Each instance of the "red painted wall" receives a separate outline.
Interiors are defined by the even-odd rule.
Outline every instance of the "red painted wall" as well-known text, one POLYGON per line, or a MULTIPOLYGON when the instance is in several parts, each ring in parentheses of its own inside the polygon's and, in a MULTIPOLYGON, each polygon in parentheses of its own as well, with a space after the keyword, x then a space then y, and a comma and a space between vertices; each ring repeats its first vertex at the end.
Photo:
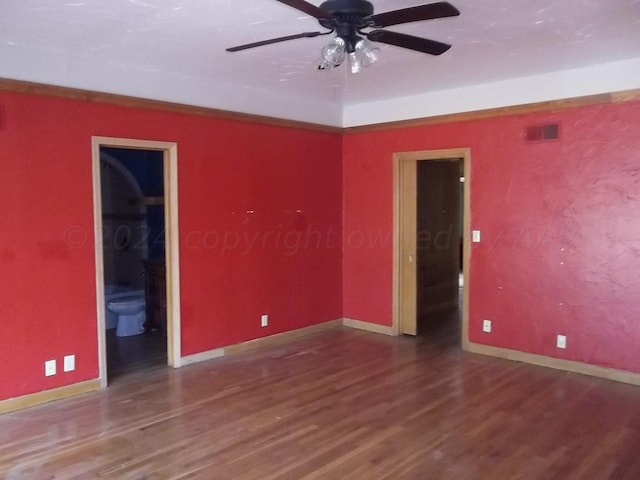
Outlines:
POLYGON ((631 371, 640 372, 640 188, 640 103, 635 102, 368 133, 346 135, 344 139, 344 199, 343 316, 385 325, 392 324, 392 154, 396 152, 463 147, 472 148, 471 212, 473 229, 482 230, 483 242, 472 246, 470 300, 470 341, 631 371), (561 138, 557 141, 525 143, 525 126, 559 121, 561 138), (558 350, 555 346, 556 334, 568 335, 567 350, 558 350), (493 332, 489 335, 480 332, 483 318, 493 319, 493 332))
POLYGON ((640 259, 640 103, 628 103, 345 136, 287 128, 2 92, 0 104, 0 400, 97 378, 95 278, 90 148, 92 135, 175 141, 179 143, 179 177, 183 354, 187 355, 344 316, 386 325, 391 325, 392 219, 392 152, 469 146, 472 150, 472 226, 483 231, 483 242, 472 248, 470 337, 476 342, 640 372, 638 307, 640 259), (525 125, 560 121, 562 139, 554 142, 525 144, 525 125), (72 353, 77 355, 77 371, 61 373, 62 356, 72 353), (50 358, 58 359, 59 375, 44 378, 43 363, 50 358), (482 318, 492 318, 494 330, 490 337, 479 332, 482 318), (554 347, 556 333, 568 335, 568 349, 558 350, 554 347), (261 313, 270 314, 270 327, 258 327, 261 313))
POLYGON ((341 237, 342 183, 340 135, 53 98, 3 92, 0 101, 0 400, 92 379, 98 375, 91 163, 91 135, 174 141, 179 145, 179 195, 183 356, 341 317, 341 237), (76 354, 76 371, 62 373, 62 356, 76 354), (55 358, 58 362, 58 375, 44 378, 44 361, 55 358), (262 313, 270 314, 270 327, 260 328, 259 319, 262 313))

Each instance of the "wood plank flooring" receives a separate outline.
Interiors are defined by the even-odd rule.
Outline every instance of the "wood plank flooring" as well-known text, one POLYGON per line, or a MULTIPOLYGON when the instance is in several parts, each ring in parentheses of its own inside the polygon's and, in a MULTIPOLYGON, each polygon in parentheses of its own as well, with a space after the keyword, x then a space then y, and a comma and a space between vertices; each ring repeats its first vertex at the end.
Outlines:
POLYGON ((317 479, 471 480, 476 479, 640 479, 640 388, 462 352, 451 334, 421 338, 394 338, 346 329, 338 329, 306 337, 290 344, 209 361, 176 370, 159 367, 118 377, 107 390, 0 416, 0 479, 208 479, 312 480, 317 479))

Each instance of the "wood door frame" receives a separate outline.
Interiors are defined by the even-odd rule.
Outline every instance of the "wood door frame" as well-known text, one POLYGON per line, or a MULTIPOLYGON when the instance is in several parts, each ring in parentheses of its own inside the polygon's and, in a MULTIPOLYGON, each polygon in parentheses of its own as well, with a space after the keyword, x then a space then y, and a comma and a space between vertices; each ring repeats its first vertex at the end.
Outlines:
POLYGON ((106 321, 105 316, 103 244, 100 154, 101 147, 109 147, 161 151, 163 155, 164 209, 165 231, 166 283, 167 307, 167 351, 168 365, 177 368, 181 366, 181 328, 180 305, 179 262, 178 186, 177 143, 171 142, 92 136, 92 165, 94 218, 96 282, 97 326, 99 369, 99 377, 101 388, 105 388, 107 383, 106 321))
POLYGON ((394 189, 393 204, 393 322, 392 329, 394 336, 405 333, 416 334, 416 312, 417 284, 416 278, 417 200, 417 161, 460 159, 463 161, 464 183, 463 230, 463 303, 461 340, 462 348, 467 350, 469 343, 468 334, 469 314, 471 224, 470 192, 471 186, 471 148, 456 148, 452 149, 399 152, 394 153, 393 158, 394 189))

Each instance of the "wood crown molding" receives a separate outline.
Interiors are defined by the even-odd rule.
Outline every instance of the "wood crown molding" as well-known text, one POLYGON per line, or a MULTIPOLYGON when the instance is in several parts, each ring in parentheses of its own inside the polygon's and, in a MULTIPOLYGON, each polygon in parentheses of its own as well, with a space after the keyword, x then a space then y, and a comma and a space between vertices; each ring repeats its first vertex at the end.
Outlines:
POLYGON ((640 100, 640 89, 630 90, 600 94, 564 99, 480 110, 404 120, 344 128, 343 133, 348 134, 365 133, 449 123, 477 120, 490 118, 568 109, 582 107, 636 101, 640 100))
POLYGON ((542 102, 443 115, 344 128, 257 115, 141 98, 24 81, 0 78, 0 92, 5 91, 62 98, 134 108, 201 116, 258 124, 301 129, 330 133, 348 134, 373 132, 438 124, 482 119, 503 116, 515 115, 597 105, 636 101, 640 100, 640 89, 636 89, 602 94, 542 102))
POLYGON ((16 80, 0 78, 0 92, 5 91, 70 99, 74 100, 114 105, 129 108, 138 108, 166 112, 200 116, 257 124, 300 129, 330 133, 341 133, 343 129, 339 127, 334 127, 325 125, 252 114, 242 113, 157 100, 145 99, 141 98, 52 85, 16 80))

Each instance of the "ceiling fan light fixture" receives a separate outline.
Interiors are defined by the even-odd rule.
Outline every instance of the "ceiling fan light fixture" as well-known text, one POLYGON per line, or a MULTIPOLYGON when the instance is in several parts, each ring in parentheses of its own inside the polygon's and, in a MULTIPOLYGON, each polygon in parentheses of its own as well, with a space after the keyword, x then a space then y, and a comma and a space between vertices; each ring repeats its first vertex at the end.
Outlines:
POLYGON ((330 69, 338 66, 342 64, 345 58, 346 47, 346 43, 343 38, 336 36, 326 45, 322 49, 320 62, 318 68, 321 69, 330 69))
POLYGON ((362 64, 366 67, 373 64, 379 59, 380 53, 380 49, 372 45, 368 40, 364 39, 360 39, 355 46, 355 53, 360 57, 362 64))
POLYGON ((350 53, 349 56, 350 69, 351 73, 356 74, 361 72, 363 67, 365 66, 360 56, 354 51, 355 52, 350 53))
POLYGON ((322 48, 321 55, 318 65, 318 69, 323 70, 327 70, 337 67, 342 64, 348 55, 351 74, 360 73, 364 67, 367 67, 374 63, 378 60, 380 49, 372 46, 369 41, 358 36, 352 38, 346 39, 337 34, 329 43, 322 48))

